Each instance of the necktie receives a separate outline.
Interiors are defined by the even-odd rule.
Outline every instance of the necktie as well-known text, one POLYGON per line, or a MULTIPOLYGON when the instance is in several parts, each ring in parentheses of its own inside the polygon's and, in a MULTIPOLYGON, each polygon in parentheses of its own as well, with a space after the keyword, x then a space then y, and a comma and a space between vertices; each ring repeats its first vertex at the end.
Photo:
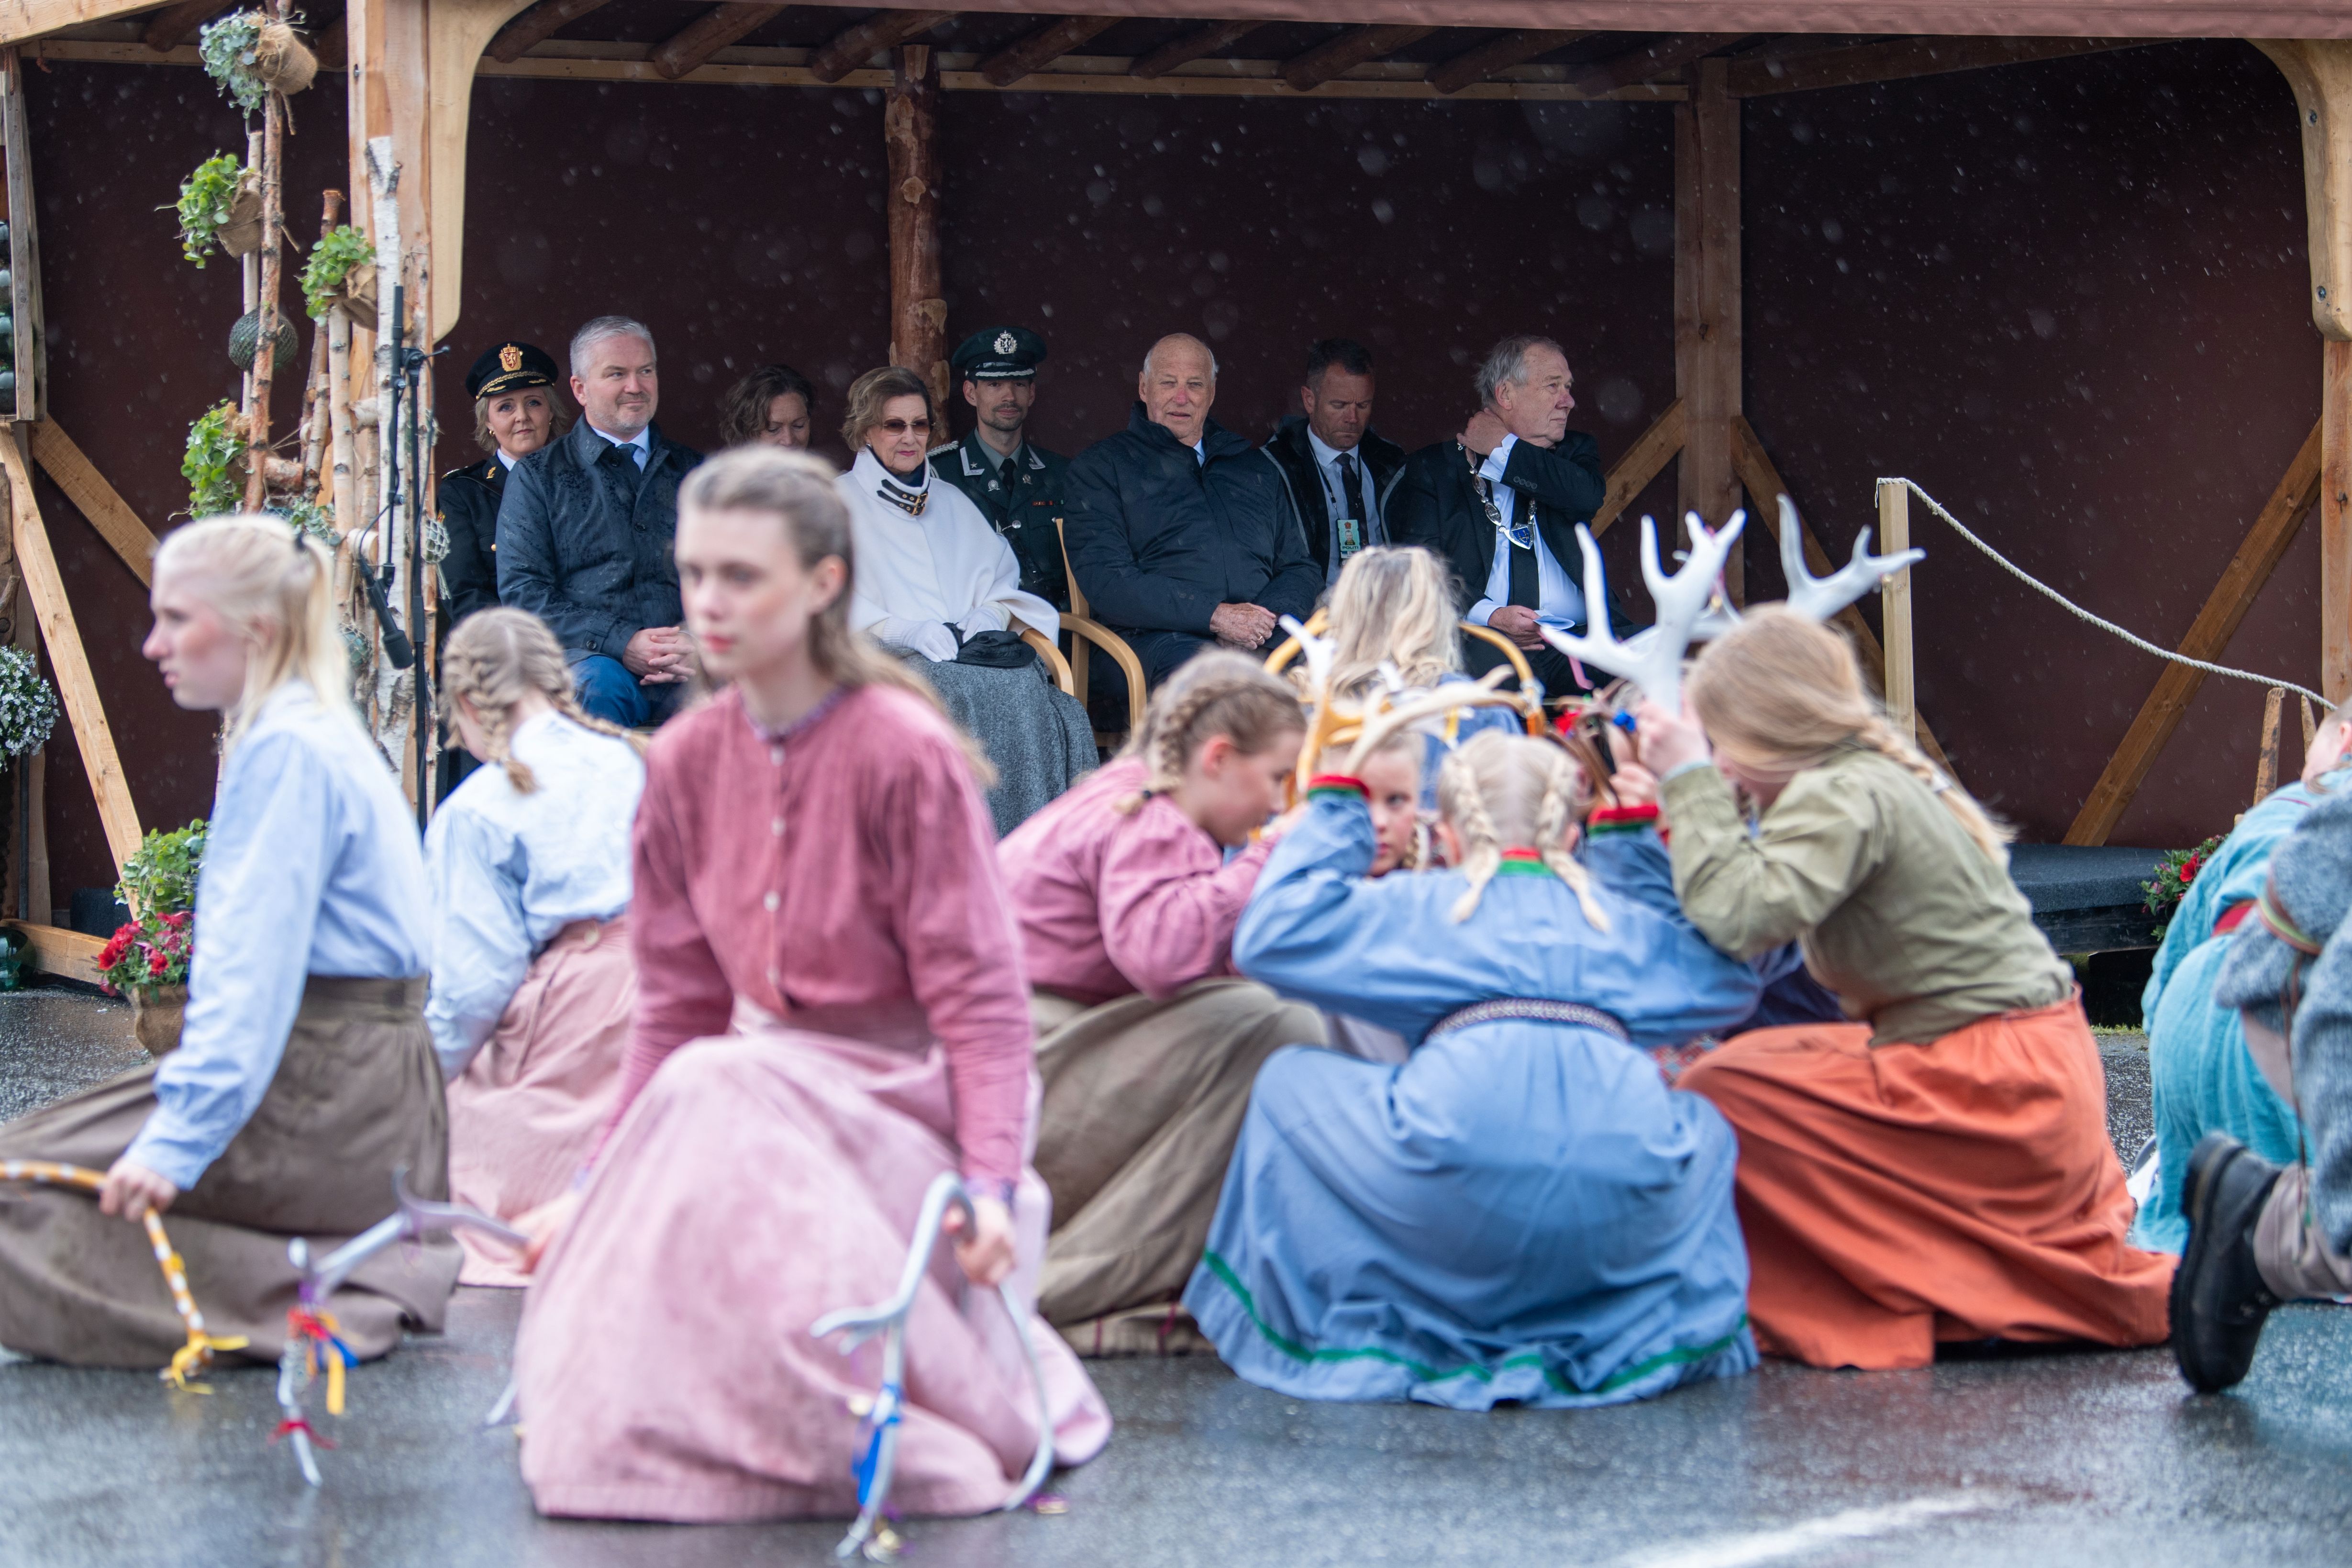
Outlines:
POLYGON ((999 473, 1004 506, 1009 510, 1013 504, 1015 492, 1017 470, 1017 455, 1003 459, 999 473))
MULTIPOLYGON (((1509 605, 1539 609, 1540 600, 1538 566, 1534 550, 1531 515, 1525 529, 1511 529, 1506 538, 1509 552, 1509 605), (1526 537, 1529 542, 1524 545, 1518 542, 1518 537, 1526 537)), ((1532 510, 1533 500, 1523 495, 1516 499, 1516 508, 1532 510)))
POLYGON ((1351 451, 1339 454, 1338 464, 1341 494, 1341 515, 1361 518, 1361 491, 1357 463, 1351 451))

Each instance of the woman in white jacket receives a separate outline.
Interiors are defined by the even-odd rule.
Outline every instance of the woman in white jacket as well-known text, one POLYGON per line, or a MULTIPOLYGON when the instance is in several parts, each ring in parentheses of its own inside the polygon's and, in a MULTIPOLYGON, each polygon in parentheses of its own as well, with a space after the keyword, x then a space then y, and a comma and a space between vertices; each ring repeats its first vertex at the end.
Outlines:
POLYGON ((856 458, 837 486, 850 511, 856 563, 852 623, 912 663, 938 690, 952 717, 980 740, 999 776, 988 798, 1000 835, 1010 830, 1099 763, 1089 722, 1082 707, 1051 684, 1034 650, 1020 639, 1024 627, 1053 640, 1059 635, 1058 615, 1044 599, 1020 590, 1018 559, 974 505, 954 486, 932 483, 927 455, 939 425, 929 390, 919 376, 901 367, 886 367, 864 374, 850 389, 843 435, 856 458))

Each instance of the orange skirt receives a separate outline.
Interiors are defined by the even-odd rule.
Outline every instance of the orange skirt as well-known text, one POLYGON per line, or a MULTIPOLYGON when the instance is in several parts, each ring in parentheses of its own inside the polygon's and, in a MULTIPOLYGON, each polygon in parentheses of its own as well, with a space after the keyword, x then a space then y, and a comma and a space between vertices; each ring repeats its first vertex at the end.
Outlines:
POLYGON ((2120 1346, 2161 1343, 2168 1336, 2168 1291, 2176 1259, 2126 1245, 2134 1208, 2105 1128, 2104 1070, 2078 1000, 1985 1018, 1930 1044, 1870 1047, 1868 1025, 1807 1025, 1755 1031, 1734 1039, 1688 1068, 1678 1086, 1706 1096, 1734 1126, 1739 1143, 1736 1199, 1751 1255, 1750 1317, 1760 1349, 1819 1366, 1890 1369, 1929 1364, 1937 1341, 2092 1342, 2120 1346))

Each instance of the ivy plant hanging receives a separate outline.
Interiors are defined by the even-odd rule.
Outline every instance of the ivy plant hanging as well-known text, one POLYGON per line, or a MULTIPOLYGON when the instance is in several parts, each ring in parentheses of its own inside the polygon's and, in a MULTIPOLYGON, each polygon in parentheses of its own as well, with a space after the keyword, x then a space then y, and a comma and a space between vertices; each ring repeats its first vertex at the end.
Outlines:
POLYGON ((312 248, 300 279, 310 317, 321 320, 345 297, 352 272, 373 264, 375 254, 371 240, 349 225, 340 226, 322 237, 312 248))
POLYGON ((247 444, 241 429, 241 416, 234 403, 224 401, 199 417, 189 429, 181 472, 191 487, 187 515, 200 519, 236 510, 243 501, 247 444))
POLYGON ((236 205, 245 184, 242 162, 228 153, 219 153, 200 163, 181 186, 175 207, 184 257, 201 269, 210 251, 220 242, 220 231, 236 222, 236 205))
POLYGON ((12 647, 0 647, 0 754, 18 759, 39 750, 48 741, 58 716, 59 704, 54 689, 40 672, 37 661, 29 650, 12 647))

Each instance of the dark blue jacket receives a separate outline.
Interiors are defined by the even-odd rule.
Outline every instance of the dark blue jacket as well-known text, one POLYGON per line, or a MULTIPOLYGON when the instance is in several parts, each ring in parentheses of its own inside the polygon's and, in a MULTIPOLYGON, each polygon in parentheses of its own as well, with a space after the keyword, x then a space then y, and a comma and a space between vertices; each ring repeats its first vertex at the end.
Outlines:
POLYGON ((1211 637, 1210 616, 1221 603, 1251 604, 1303 619, 1310 613, 1324 583, 1289 503, 1280 472, 1244 438, 1209 420, 1204 428, 1205 463, 1163 426, 1150 420, 1139 402, 1133 406, 1128 429, 1092 446, 1071 463, 1066 482, 1066 538, 1071 571, 1096 617, 1121 632, 1163 630, 1211 637))
POLYGON ((499 602, 533 613, 546 622, 570 654, 602 654, 617 659, 636 631, 680 625, 684 616, 674 555, 677 485, 701 459, 699 453, 663 439, 657 426, 650 429, 650 455, 641 475, 631 456, 598 436, 583 418, 566 436, 525 458, 504 482, 497 524, 496 554, 499 602))

